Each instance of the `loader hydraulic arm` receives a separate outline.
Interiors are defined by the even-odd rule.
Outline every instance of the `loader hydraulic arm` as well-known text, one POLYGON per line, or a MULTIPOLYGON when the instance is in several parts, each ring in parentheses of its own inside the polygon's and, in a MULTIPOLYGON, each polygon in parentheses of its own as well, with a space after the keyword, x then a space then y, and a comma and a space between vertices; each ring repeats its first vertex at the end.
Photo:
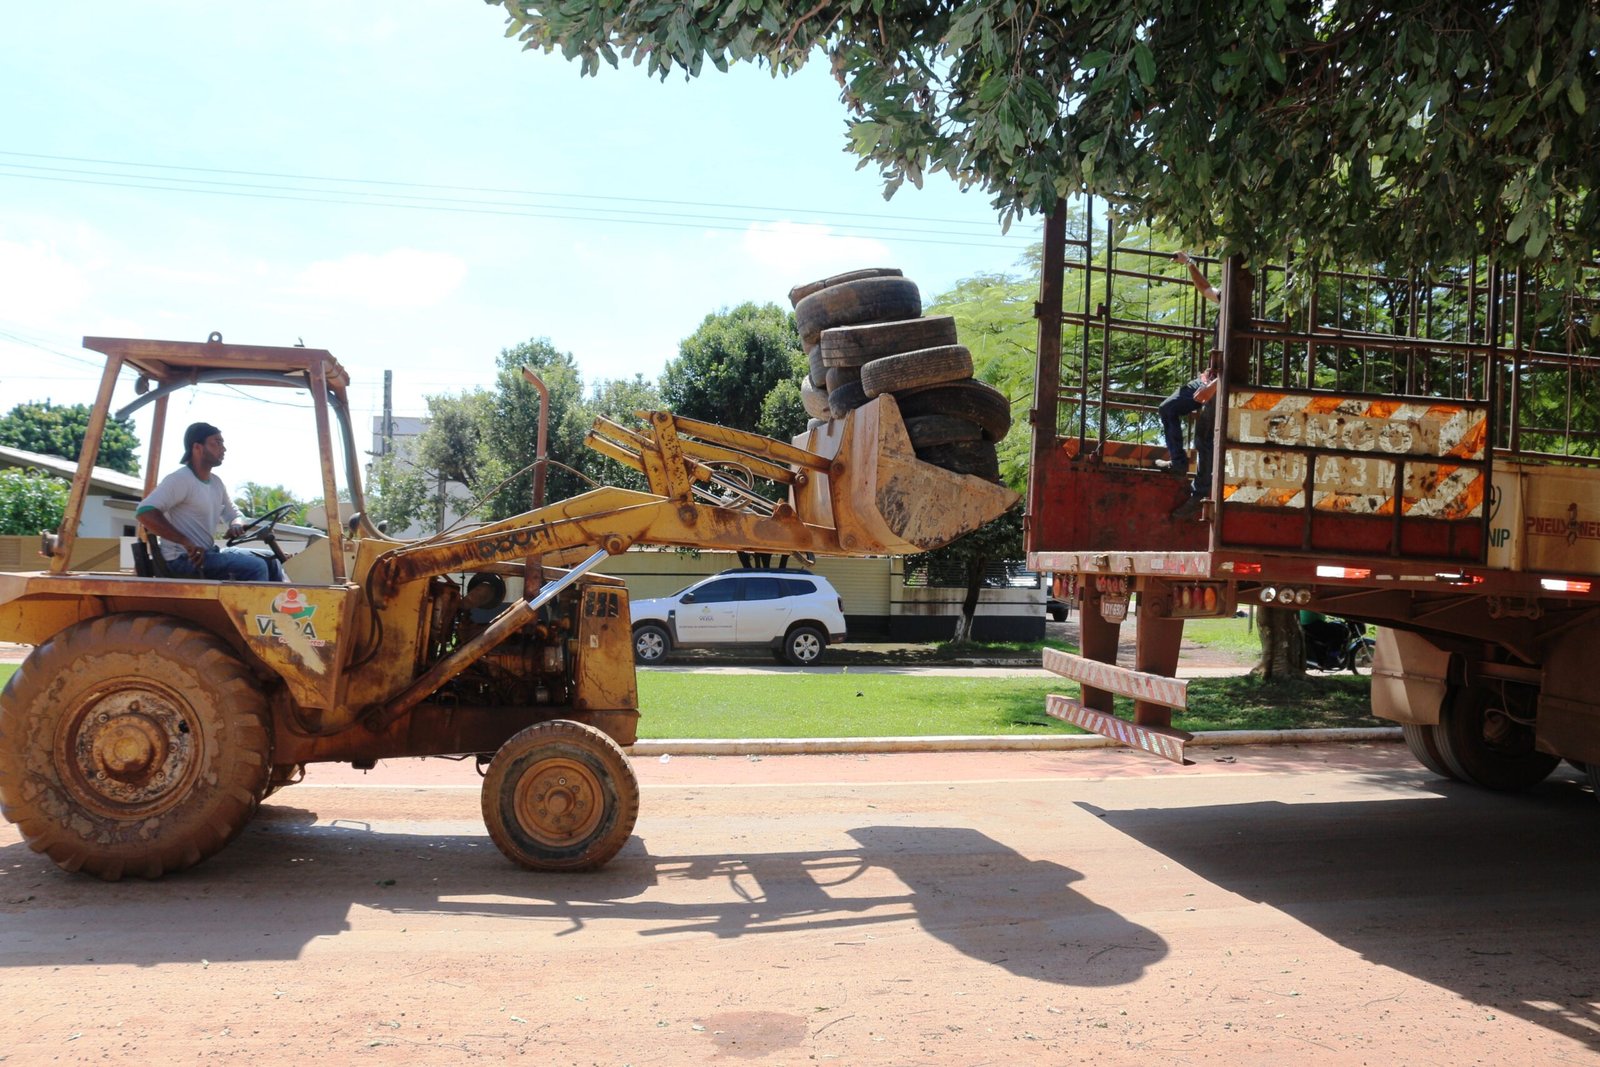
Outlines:
POLYGON ((1017 499, 1013 491, 978 478, 946 471, 916 460, 893 398, 884 396, 824 430, 810 431, 806 447, 656 411, 640 413, 649 427, 642 433, 599 418, 586 439, 590 447, 645 475, 648 492, 605 487, 460 534, 396 548, 374 562, 368 586, 379 603, 405 583, 493 563, 509 563, 537 556, 548 566, 568 565, 600 548, 615 555, 636 544, 828 555, 863 555, 922 552, 935 548, 999 515, 1017 499), (787 499, 773 502, 755 491, 758 479, 787 489, 787 499))

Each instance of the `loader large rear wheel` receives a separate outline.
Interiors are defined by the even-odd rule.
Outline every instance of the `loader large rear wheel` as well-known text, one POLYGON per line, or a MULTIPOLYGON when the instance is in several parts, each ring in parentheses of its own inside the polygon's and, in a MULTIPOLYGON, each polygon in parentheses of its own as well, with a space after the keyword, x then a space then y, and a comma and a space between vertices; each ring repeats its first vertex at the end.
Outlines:
POLYGON ((1534 749, 1534 729, 1510 715, 1487 687, 1470 685, 1457 688, 1441 709, 1435 739, 1442 760, 1455 777, 1492 790, 1516 790, 1531 787, 1547 778, 1560 762, 1559 758, 1534 749))
POLYGON ((632 833, 639 809, 639 788, 634 772, 621 748, 603 732, 573 721, 557 720, 533 725, 510 738, 492 757, 482 788, 483 817, 492 841, 508 858, 529 869, 552 871, 590 870, 601 867, 619 851, 632 833))
POLYGON ((159 615, 119 614, 78 623, 37 648, 18 669, 0 696, 0 808, 33 850, 44 853, 63 868, 115 881, 126 874, 151 878, 195 865, 227 844, 250 819, 267 788, 271 769, 271 729, 266 699, 243 663, 217 637, 188 623, 159 615))

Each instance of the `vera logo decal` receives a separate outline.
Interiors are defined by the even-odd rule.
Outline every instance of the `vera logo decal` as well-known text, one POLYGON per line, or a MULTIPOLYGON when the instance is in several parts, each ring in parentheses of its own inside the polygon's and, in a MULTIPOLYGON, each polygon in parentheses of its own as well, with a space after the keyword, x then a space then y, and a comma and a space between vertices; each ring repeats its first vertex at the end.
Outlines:
POLYGON ((318 637, 313 620, 317 607, 304 599, 298 589, 289 588, 276 595, 269 606, 270 614, 254 614, 255 636, 290 643, 292 634, 295 640, 304 639, 314 646, 321 646, 326 643, 318 637))
POLYGON ((271 603, 270 610, 276 614, 285 614, 297 619, 310 619, 315 613, 317 607, 306 602, 301 596, 299 590, 291 588, 277 595, 271 603))

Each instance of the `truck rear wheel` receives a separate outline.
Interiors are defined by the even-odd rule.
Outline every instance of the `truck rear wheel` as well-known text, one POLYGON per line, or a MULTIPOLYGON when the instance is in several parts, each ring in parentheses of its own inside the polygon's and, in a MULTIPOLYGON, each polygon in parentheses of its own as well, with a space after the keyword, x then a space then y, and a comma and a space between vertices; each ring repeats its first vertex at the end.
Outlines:
POLYGON ((166 616, 119 614, 79 623, 37 648, 15 673, 0 698, 0 807, 34 851, 43 852, 64 869, 116 880, 127 874, 152 878, 197 864, 226 845, 250 819, 267 788, 271 766, 271 729, 266 699, 246 667, 220 639, 194 626, 166 616))
POLYGON ((483 816, 491 839, 508 858, 528 869, 554 871, 590 870, 601 867, 619 851, 632 833, 640 805, 637 780, 623 750, 604 733, 589 726, 564 719, 533 725, 510 738, 492 757, 482 787, 483 816))
POLYGON ((1492 692, 1481 686, 1464 686, 1455 690, 1440 710, 1440 722, 1434 733, 1441 758, 1455 777, 1490 789, 1515 790, 1531 787, 1547 778, 1559 763, 1560 758, 1535 750, 1533 728, 1513 719, 1503 708, 1492 706, 1492 692))
POLYGON ((1428 770, 1443 778, 1452 779, 1457 777, 1445 763, 1440 753, 1435 735, 1436 728, 1432 725, 1420 724, 1402 724, 1402 731, 1405 742, 1413 757, 1428 770))

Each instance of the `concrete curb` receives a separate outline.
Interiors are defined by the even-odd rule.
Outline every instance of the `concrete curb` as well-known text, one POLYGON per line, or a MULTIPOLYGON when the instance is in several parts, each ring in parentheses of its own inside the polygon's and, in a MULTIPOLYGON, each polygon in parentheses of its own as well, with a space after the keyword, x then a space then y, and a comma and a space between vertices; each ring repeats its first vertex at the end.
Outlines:
MULTIPOLYGON (((1120 747, 1120 743, 1097 735, 1010 735, 1002 736, 956 736, 774 739, 671 739, 638 741, 627 750, 635 756, 855 754, 859 753, 998 751, 1063 751, 1120 747)), ((1227 746, 1401 741, 1403 732, 1397 727, 1251 731, 1217 731, 1196 733, 1189 746, 1227 746)))

